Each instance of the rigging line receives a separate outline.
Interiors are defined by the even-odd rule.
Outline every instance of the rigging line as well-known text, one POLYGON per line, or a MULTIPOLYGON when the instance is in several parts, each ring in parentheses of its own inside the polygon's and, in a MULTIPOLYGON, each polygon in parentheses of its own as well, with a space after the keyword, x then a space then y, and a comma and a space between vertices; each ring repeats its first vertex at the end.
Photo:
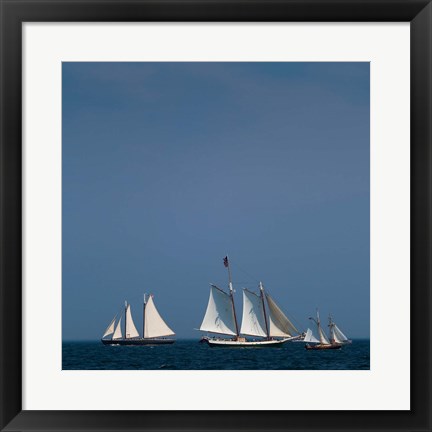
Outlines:
POLYGON ((289 318, 290 316, 292 320, 296 326, 300 331, 301 333, 305 331, 304 327, 303 326, 295 317, 296 316, 291 315, 288 311, 289 318))
MULTIPOLYGON (((234 267, 238 269, 242 272, 247 276, 253 280, 254 282, 259 283, 259 280, 257 279, 246 271, 240 266, 236 263, 234 261, 234 267)), ((229 262, 232 264, 232 261, 229 262)))
POLYGON ((121 317, 124 312, 124 307, 122 306, 115 316, 115 319, 117 323, 119 317, 121 317))
POLYGON ((304 333, 306 331, 304 327, 295 317, 296 316, 292 316, 292 321, 293 319, 294 323, 296 326, 300 331, 300 333, 304 333))
POLYGON ((239 285, 248 285, 252 283, 249 279, 248 281, 236 281, 236 284, 239 285))

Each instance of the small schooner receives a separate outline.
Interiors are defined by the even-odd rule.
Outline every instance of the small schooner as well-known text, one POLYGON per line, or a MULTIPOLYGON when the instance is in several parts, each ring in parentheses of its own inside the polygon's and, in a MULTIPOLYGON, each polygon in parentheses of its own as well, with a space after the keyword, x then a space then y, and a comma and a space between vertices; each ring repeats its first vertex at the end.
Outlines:
POLYGON ((124 318, 124 337, 122 331, 122 318, 121 315, 116 325, 117 315, 113 318, 103 335, 101 341, 105 345, 154 345, 171 344, 175 342, 175 339, 166 337, 176 335, 168 326, 162 318, 157 310, 153 300, 153 295, 149 296, 148 301, 144 293, 143 316, 143 337, 140 336, 135 326, 132 316, 130 304, 125 301, 124 318))
POLYGON ((204 337, 200 340, 212 347, 268 347, 279 346, 288 341, 304 337, 285 315, 270 296, 265 292, 262 283, 259 284, 259 295, 247 289, 243 289, 243 311, 241 327, 238 326, 237 318, 234 300, 230 265, 227 255, 223 261, 229 275, 229 294, 215 285, 211 284, 209 301, 204 318, 199 330, 205 332, 229 336, 231 338, 213 337, 204 337), (260 339, 249 340, 244 336, 254 336, 260 339), (267 300, 268 314, 265 305, 265 298, 267 300))
POLYGON ((340 349, 343 344, 337 337, 334 337, 336 331, 334 327, 336 327, 338 332, 347 340, 348 340, 332 321, 330 316, 330 324, 329 324, 331 336, 329 340, 323 330, 321 325, 318 308, 317 311, 317 318, 310 317, 309 319, 315 322, 318 332, 319 340, 313 336, 312 332, 309 328, 307 331, 303 342, 307 342, 305 346, 306 350, 319 350, 340 349))

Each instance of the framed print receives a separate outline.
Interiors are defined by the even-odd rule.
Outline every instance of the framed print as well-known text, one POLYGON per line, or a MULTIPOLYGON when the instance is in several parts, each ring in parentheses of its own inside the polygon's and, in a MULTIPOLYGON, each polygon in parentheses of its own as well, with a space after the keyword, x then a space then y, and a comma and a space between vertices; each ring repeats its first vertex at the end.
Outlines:
POLYGON ((339 428, 373 430, 430 430, 430 288, 431 2, 259 2, 121 2, 93 1, 25 2, 2 0, 1 275, 1 430, 186 429, 315 430, 339 428))

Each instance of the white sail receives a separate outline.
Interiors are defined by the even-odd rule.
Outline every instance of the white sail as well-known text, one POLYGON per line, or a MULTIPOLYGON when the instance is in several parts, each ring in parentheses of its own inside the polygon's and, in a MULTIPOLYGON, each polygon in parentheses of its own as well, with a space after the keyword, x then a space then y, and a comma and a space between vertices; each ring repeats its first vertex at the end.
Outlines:
POLYGON ((115 325, 116 315, 112 320, 111 322, 105 331, 102 337, 103 338, 114 333, 114 329, 115 325))
POLYGON ((130 305, 127 306, 126 315, 126 325, 125 338, 130 338, 139 337, 139 334, 134 324, 132 317, 130 305))
POLYGON ((312 334, 312 330, 308 328, 306 334, 305 338, 302 340, 305 342, 316 343, 320 343, 320 341, 312 334))
POLYGON ((209 300, 206 312, 202 323, 200 327, 201 331, 231 335, 237 335, 232 301, 229 295, 214 285, 211 285, 209 300))
POLYGON ((262 298, 244 288, 243 293, 243 312, 241 328, 240 333, 246 335, 266 337, 267 335, 266 329, 264 312, 263 307, 262 298))
POLYGON ((269 330, 270 336, 275 337, 290 337, 300 333, 298 330, 291 322, 277 305, 271 297, 266 293, 267 302, 269 309, 269 330))
POLYGON ((321 327, 322 326, 318 326, 318 331, 320 339, 321 344, 330 344, 330 342, 321 327))
POLYGON ((144 338, 153 338, 166 336, 170 336, 176 334, 168 326, 162 318, 159 313, 155 306, 152 295, 146 303, 145 309, 144 320, 144 338))
POLYGON ((336 324, 333 324, 331 328, 332 332, 332 335, 331 335, 336 343, 343 343, 347 341, 348 341, 348 339, 342 331, 338 328, 336 324))
POLYGON ((122 337, 121 322, 121 318, 120 318, 115 329, 112 339, 121 339, 122 337))

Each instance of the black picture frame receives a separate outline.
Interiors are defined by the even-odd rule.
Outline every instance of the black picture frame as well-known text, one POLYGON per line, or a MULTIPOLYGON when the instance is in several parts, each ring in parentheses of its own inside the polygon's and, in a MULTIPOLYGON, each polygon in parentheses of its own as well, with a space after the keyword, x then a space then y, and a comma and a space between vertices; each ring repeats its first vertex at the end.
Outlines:
MULTIPOLYGON (((0 338, 0 430, 5 431, 57 430, 61 431, 180 430, 248 430, 252 431, 291 430, 315 431, 320 430, 366 430, 431 431, 431 426, 431 206, 431 151, 432 7, 430 1, 420 0, 195 0, 87 0, 1 0, 1 81, 0 252, 1 333, 0 338), (22 22, 74 22, 199 21, 208 22, 215 21, 402 22, 410 22, 411 46, 411 346, 411 411, 265 411, 261 412, 227 411, 192 411, 22 411, 22 313, 21 309, 22 293, 22 148, 22 22)), ((399 349, 408 349, 403 341, 399 349)))

